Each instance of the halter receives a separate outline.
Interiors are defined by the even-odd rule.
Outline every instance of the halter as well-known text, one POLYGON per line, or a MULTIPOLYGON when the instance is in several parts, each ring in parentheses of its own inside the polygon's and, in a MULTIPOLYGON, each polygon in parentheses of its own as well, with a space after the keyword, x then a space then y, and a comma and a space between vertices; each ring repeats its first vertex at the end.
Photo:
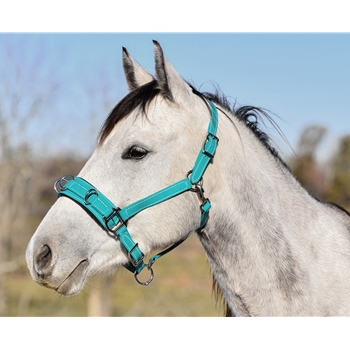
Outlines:
POLYGON ((117 236, 126 251, 130 263, 126 267, 129 271, 133 272, 136 280, 139 284, 147 286, 153 280, 154 276, 152 266, 156 260, 176 247, 183 242, 186 238, 177 242, 165 250, 151 257, 147 265, 143 262, 144 255, 138 246, 133 240, 127 228, 128 220, 143 210, 154 206, 185 192, 190 191, 196 192, 201 203, 200 207, 201 215, 200 225, 196 232, 201 231, 207 223, 211 206, 209 199, 204 197, 203 180, 204 173, 208 165, 213 159, 219 140, 216 135, 218 123, 218 115, 216 107, 211 101, 207 101, 209 104, 211 112, 211 117, 206 138, 200 151, 192 170, 188 172, 184 179, 153 194, 122 208, 117 207, 105 196, 92 185, 82 178, 69 175, 64 176, 55 182, 54 187, 59 197, 64 196, 70 198, 86 210, 107 232, 117 236), (151 274, 147 282, 143 282, 138 279, 138 275, 146 266, 151 274))

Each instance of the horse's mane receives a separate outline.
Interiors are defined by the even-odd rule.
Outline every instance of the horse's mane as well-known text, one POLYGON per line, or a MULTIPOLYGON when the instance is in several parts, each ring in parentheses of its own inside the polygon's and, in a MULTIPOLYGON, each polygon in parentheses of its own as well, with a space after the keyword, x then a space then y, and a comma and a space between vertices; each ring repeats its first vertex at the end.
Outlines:
MULTIPOLYGON (((236 118, 244 123, 251 131, 261 143, 272 155, 276 159, 291 173, 290 169, 280 156, 277 150, 273 147, 271 143, 271 139, 261 128, 259 121, 260 120, 265 124, 264 119, 266 119, 287 143, 286 139, 278 125, 269 114, 269 112, 262 108, 247 105, 236 108, 236 104, 231 105, 225 95, 224 95, 218 90, 214 93, 209 93, 205 92, 201 94, 208 99, 232 113, 236 118)), ((225 112, 223 113, 229 118, 225 112)))
MULTIPOLYGON (((259 124, 259 120, 267 119, 280 134, 284 138, 283 134, 277 125, 265 109, 249 106, 244 106, 236 108, 235 104, 231 106, 226 97, 217 90, 216 93, 201 92, 197 91, 194 87, 189 84, 195 94, 203 98, 207 99, 215 103, 224 114, 232 121, 230 117, 226 114, 225 110, 232 114, 246 125, 261 143, 272 155, 276 159, 287 169, 290 170, 286 164, 280 157, 276 149, 271 145, 270 138, 266 133, 262 131, 259 124)), ((162 93, 157 81, 154 80, 132 91, 127 95, 113 108, 102 127, 99 136, 98 144, 101 145, 113 129, 117 123, 131 114, 134 110, 138 109, 142 112, 147 115, 148 106, 155 97, 162 93)), ((213 284, 212 289, 217 302, 223 301, 226 316, 231 316, 230 310, 222 295, 221 290, 213 275, 213 284)))
POLYGON ((156 80, 155 80, 143 85, 127 94, 113 109, 110 113, 102 127, 99 134, 98 143, 100 146, 106 138, 114 128, 117 123, 128 116, 130 114, 136 109, 141 109, 146 115, 147 108, 150 103, 155 97, 161 93, 161 90, 156 80))
MULTIPOLYGON (((268 120, 281 136, 285 139, 284 135, 276 123, 264 108, 249 106, 244 106, 236 108, 235 103, 231 106, 226 97, 217 90, 215 93, 204 92, 200 92, 190 85, 194 93, 199 96, 210 100, 219 106, 233 114, 239 120, 243 122, 247 126, 266 149, 272 154, 275 159, 278 159, 281 164, 290 171, 289 168, 279 155, 277 151, 271 144, 270 138, 266 133, 262 131, 259 122, 260 119, 264 124, 264 119, 268 120)), ((127 95, 113 108, 102 127, 99 136, 98 144, 102 144, 103 142, 113 129, 117 123, 132 113, 135 109, 139 109, 146 114, 148 106, 153 99, 161 93, 161 89, 156 80, 154 80, 132 91, 127 95)))

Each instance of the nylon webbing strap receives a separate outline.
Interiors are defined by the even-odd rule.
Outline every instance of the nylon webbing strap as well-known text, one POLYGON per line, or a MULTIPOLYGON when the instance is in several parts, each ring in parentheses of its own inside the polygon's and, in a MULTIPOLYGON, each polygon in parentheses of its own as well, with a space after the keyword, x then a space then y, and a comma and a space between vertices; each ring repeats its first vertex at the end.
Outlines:
POLYGON ((186 178, 166 188, 127 206, 122 209, 116 208, 112 202, 92 185, 81 177, 75 177, 60 186, 59 196, 65 196, 70 198, 81 205, 84 209, 91 213, 104 229, 114 233, 119 239, 129 255, 130 255, 132 264, 135 269, 129 267, 129 270, 138 271, 138 273, 144 268, 143 259, 144 255, 132 238, 126 227, 127 221, 141 211, 165 201, 191 189, 192 185, 187 177, 186 178))
MULTIPOLYGON (((140 212, 185 192, 191 190, 196 191, 197 185, 202 179, 204 173, 208 165, 213 158, 219 141, 216 135, 218 124, 218 116, 216 106, 210 101, 208 101, 211 111, 211 118, 206 139, 200 151, 190 176, 121 209, 114 206, 112 202, 91 184, 80 177, 66 176, 56 181, 55 188, 59 196, 64 196, 72 199, 92 215, 103 228, 116 235, 127 252, 130 264, 126 267, 135 274, 137 281, 142 284, 148 285, 153 278, 153 270, 150 280, 145 283, 141 283, 137 278, 137 273, 138 275, 146 265, 150 270, 150 268, 156 260, 176 247, 185 240, 181 240, 162 252, 152 257, 147 265, 143 261, 144 256, 138 245, 133 240, 127 228, 127 221, 140 212)), ((201 231, 208 221, 211 204, 209 200, 203 197, 201 207, 201 216, 200 225, 197 231, 201 231)))
POLYGON ((125 212, 125 217, 130 218, 134 216, 141 211, 145 209, 156 205, 191 189, 192 185, 188 178, 186 178, 172 185, 149 196, 145 198, 131 204, 127 206, 121 210, 124 215, 125 212))
POLYGON ((125 217, 121 211, 116 208, 112 202, 92 185, 85 180, 79 177, 74 177, 65 184, 61 184, 61 189, 58 195, 61 196, 65 196, 70 198, 82 206, 86 210, 91 213, 101 226, 108 231, 112 232, 116 235, 127 252, 130 260, 133 262, 133 265, 138 266, 142 269, 143 259, 143 254, 134 241, 126 228, 127 217, 125 217))
POLYGON ((208 165, 213 158, 215 154, 216 148, 217 148, 219 139, 216 136, 218 124, 218 115, 217 110, 214 104, 210 101, 208 101, 210 105, 211 111, 211 119, 209 124, 207 136, 202 148, 198 156, 194 166, 190 179, 192 184, 198 183, 201 179, 208 165))

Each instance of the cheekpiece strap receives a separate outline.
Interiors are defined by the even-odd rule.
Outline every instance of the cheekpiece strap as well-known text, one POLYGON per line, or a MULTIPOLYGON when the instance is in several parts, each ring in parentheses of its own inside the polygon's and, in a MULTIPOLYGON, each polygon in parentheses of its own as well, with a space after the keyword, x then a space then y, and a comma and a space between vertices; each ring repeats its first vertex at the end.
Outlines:
POLYGON ((211 119, 209 124, 208 131, 205 141, 195 163, 190 179, 191 183, 194 184, 198 183, 201 179, 208 165, 214 157, 218 144, 219 140, 216 135, 217 131, 218 123, 218 113, 216 108, 214 104, 210 101, 208 101, 211 109, 211 119))

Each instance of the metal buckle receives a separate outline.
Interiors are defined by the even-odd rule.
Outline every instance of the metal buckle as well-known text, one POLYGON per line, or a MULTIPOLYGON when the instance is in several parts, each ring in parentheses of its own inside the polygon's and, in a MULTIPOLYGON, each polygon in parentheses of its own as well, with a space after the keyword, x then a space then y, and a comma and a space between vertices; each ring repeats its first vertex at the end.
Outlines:
POLYGON ((208 132, 206 136, 206 138, 202 146, 202 153, 212 159, 214 159, 213 158, 215 154, 217 145, 219 141, 219 138, 215 135, 209 132, 208 132), (212 138, 215 143, 216 141, 216 146, 213 154, 206 151, 205 148, 206 143, 210 141, 209 138, 210 137, 212 138))
POLYGON ((128 220, 124 221, 120 215, 119 212, 121 209, 118 207, 112 209, 112 213, 107 217, 103 217, 103 219, 105 223, 106 229, 114 234, 116 234, 116 233, 122 226, 127 225, 128 220), (111 228, 109 228, 108 223, 115 215, 118 218, 119 222, 111 228))
POLYGON ((129 260, 132 264, 135 268, 136 267, 143 261, 144 255, 141 251, 141 257, 136 261, 134 261, 134 259, 131 254, 138 248, 138 243, 136 243, 132 249, 128 252, 128 256, 129 260))

